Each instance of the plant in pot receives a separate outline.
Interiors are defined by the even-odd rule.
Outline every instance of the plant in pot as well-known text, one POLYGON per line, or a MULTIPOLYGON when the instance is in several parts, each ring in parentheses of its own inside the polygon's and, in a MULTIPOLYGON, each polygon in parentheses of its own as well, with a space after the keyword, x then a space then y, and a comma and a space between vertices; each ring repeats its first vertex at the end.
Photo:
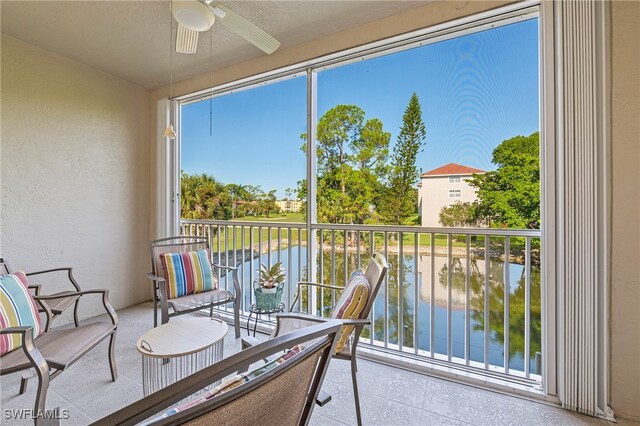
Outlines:
POLYGON ((284 270, 282 267, 282 262, 278 262, 269 267, 261 263, 258 273, 258 280, 254 282, 254 293, 257 308, 263 310, 275 310, 281 302, 284 284, 286 278, 284 270))

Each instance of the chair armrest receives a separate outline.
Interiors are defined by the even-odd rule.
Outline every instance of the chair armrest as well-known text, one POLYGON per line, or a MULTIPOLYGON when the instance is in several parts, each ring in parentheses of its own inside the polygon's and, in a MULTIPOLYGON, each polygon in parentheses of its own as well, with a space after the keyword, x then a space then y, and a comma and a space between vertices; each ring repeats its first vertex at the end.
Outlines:
POLYGON ((295 312, 288 312, 286 313, 281 313, 277 314, 277 320, 284 319, 282 320, 291 319, 299 319, 319 323, 328 322, 331 318, 318 317, 310 314, 295 312))
POLYGON ((361 326, 370 325, 372 321, 367 318, 363 319, 338 319, 343 323, 341 324, 345 325, 361 326))
POLYGON ((237 300, 242 300, 242 291, 239 280, 238 275, 238 266, 235 267, 229 266, 220 265, 215 263, 211 265, 218 269, 226 270, 232 272, 232 279, 234 287, 234 295, 237 300))
POLYGON ((55 268, 46 270, 31 272, 24 274, 29 277, 30 276, 40 275, 55 272, 63 271, 67 271, 68 277, 71 284, 72 284, 76 291, 81 291, 80 287, 73 276, 73 267, 62 267, 60 268, 55 268))
POLYGON ((257 338, 251 336, 241 337, 241 344, 242 350, 255 346, 261 343, 257 338))
POLYGON ((32 329, 33 331, 33 326, 22 326, 18 327, 9 327, 0 330, 0 335, 11 334, 20 334, 22 337, 22 349, 36 371, 39 377, 41 382, 45 384, 45 390, 48 386, 49 378, 49 366, 39 350, 37 348, 34 343, 32 329))
POLYGON ((296 293, 292 302, 290 306, 289 311, 293 311, 295 306, 299 299, 302 292, 301 289, 302 286, 311 286, 326 289, 338 290, 339 291, 344 290, 344 287, 339 287, 320 283, 300 281, 297 285, 296 293))
MULTIPOLYGON (((0 335, 9 334, 21 334, 24 338, 27 331, 32 330, 34 326, 18 326, 16 327, 9 327, 2 329, 0 329, 0 335)), ((33 340, 33 337, 31 333, 31 340, 33 340)))
POLYGON ((325 318, 298 312, 290 312, 286 313, 281 313, 276 316, 276 327, 271 337, 276 337, 282 334, 290 332, 290 331, 313 325, 324 323, 331 320, 331 318, 325 318))
POLYGON ((150 272, 148 273, 146 273, 146 277, 157 283, 160 283, 165 282, 165 279, 166 278, 157 276, 150 272))
POLYGON ((319 287, 323 288, 339 290, 344 290, 344 287, 336 286, 312 282, 306 282, 302 281, 297 283, 298 288, 299 287, 304 285, 311 286, 319 287))
MULTIPOLYGON (((70 292, 64 295, 65 297, 72 296, 81 296, 92 294, 102 294, 102 299, 103 305, 113 324, 116 325, 118 324, 118 318, 116 313, 109 300, 109 289, 93 289, 91 290, 87 290, 75 292, 70 292)), ((54 300, 60 298, 60 296, 48 296, 44 295, 42 296, 38 295, 34 296, 34 300, 39 301, 54 300)))
POLYGON ((41 285, 30 285, 29 284, 28 289, 34 290, 34 294, 37 295, 41 294, 40 293, 41 285))
POLYGON ((237 265, 236 267, 230 266, 220 265, 218 264, 212 263, 212 265, 214 268, 226 270, 233 271, 234 271, 238 269, 237 265))

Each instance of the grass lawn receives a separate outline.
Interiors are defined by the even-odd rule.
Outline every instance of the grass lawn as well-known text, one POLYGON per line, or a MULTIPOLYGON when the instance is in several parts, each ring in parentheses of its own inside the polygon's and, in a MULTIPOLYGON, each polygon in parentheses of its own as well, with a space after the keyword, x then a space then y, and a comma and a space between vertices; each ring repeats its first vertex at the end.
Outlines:
MULTIPOLYGON (((243 243, 245 247, 249 247, 250 243, 257 244, 260 239, 264 244, 269 240, 278 240, 278 229, 273 227, 269 229, 265 227, 258 231, 257 227, 253 228, 253 239, 250 241, 250 229, 246 225, 244 229, 244 235, 240 226, 235 227, 235 231, 229 226, 225 234, 224 227, 220 227, 220 250, 223 251, 233 249, 234 239, 233 233, 235 232, 235 244, 237 249, 241 248, 243 243), (225 247, 225 241, 228 237, 228 247, 225 247)), ((292 245, 298 245, 299 235, 301 233, 302 241, 306 241, 306 230, 304 225, 301 225, 301 229, 280 229, 280 236, 281 240, 288 241, 290 231, 291 237, 292 245)), ((407 250, 415 245, 415 234, 409 233, 403 234, 403 244, 407 250)), ((419 246, 430 246, 431 242, 431 234, 419 234, 419 246)), ((447 247, 447 235, 435 235, 435 245, 441 247, 447 247)), ((271 222, 274 218, 265 219, 261 218, 252 217, 248 218, 237 219, 237 221, 248 221, 255 222, 258 227, 261 222, 271 222)), ((376 233, 376 247, 382 248, 384 244, 382 233, 376 233)), ((289 214, 281 218, 282 223, 292 222, 296 218, 295 214, 289 214)), ((452 241, 452 247, 466 247, 463 237, 459 242, 454 238, 452 241)), ((343 237, 340 232, 336 232, 336 246, 341 247, 343 243, 343 237)), ((330 244, 331 240, 331 235, 329 231, 325 231, 324 236, 324 240, 325 244, 330 244)), ((361 236, 363 244, 368 247, 369 242, 369 238, 366 233, 362 233, 361 236)), ((389 243, 389 247, 398 246, 398 240, 392 240, 390 235, 389 243)), ((213 252, 218 250, 217 238, 214 238, 214 245, 212 248, 213 252)))
MULTIPOLYGON (((271 223, 291 223, 304 224, 304 213, 280 213, 271 215, 268 218, 263 216, 247 216, 233 219, 232 221, 255 222, 258 227, 260 222, 271 223)), ((243 236, 241 227, 236 227, 235 234, 236 248, 241 248, 243 243, 245 247, 249 247, 250 241, 249 228, 245 227, 243 236)), ((263 243, 269 240, 276 240, 278 237, 277 229, 272 227, 269 234, 268 228, 263 228, 260 232, 260 237, 263 243)), ((403 236, 403 243, 405 247, 412 247, 415 242, 415 234, 406 232, 403 236)), ((419 234, 419 246, 430 246, 431 242, 431 234, 419 234)), ((447 235, 435 235, 435 245, 439 247, 447 247, 447 235)), ((300 231, 294 228, 291 232, 292 245, 297 245, 300 231)), ((228 226, 228 236, 229 240, 227 249, 231 250, 233 247, 233 230, 228 226)), ((466 247, 463 236, 459 241, 454 238, 452 241, 452 247, 466 247)), ((225 250, 225 241, 224 228, 221 228, 220 247, 221 252, 225 250)), ((381 233, 376 233, 376 246, 383 246, 384 242, 381 233)), ((252 244, 257 244, 259 239, 258 230, 254 227, 252 244)), ((284 241, 288 240, 288 229, 282 229, 280 236, 284 241)), ((336 231, 336 244, 342 245, 342 238, 340 233, 336 231)), ((330 235, 327 231, 325 234, 325 244, 330 242, 330 235)), ((306 242, 306 230, 302 230, 302 240, 306 242)), ((389 246, 396 246, 399 242, 389 240, 389 246)), ((368 237, 362 236, 364 245, 368 245, 368 237)), ((217 242, 211 250, 217 251, 217 242)))
POLYGON ((239 218, 231 219, 234 221, 257 222, 276 222, 299 223, 304 223, 304 213, 280 213, 278 214, 273 214, 269 217, 261 216, 247 216, 239 218))

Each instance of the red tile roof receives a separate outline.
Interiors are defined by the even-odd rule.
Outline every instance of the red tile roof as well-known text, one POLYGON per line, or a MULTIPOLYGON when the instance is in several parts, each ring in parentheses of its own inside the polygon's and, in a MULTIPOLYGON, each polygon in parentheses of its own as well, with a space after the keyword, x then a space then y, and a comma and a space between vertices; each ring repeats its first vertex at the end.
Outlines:
POLYGON ((422 174, 421 177, 443 176, 450 175, 462 175, 481 174, 486 173, 484 170, 473 168, 458 164, 452 163, 448 164, 422 174))

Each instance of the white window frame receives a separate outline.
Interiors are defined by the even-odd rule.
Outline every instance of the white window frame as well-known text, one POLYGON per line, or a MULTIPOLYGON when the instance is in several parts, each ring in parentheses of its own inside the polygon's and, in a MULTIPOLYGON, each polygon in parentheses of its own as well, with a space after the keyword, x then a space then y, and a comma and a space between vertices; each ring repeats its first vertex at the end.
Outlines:
MULTIPOLYGON (((565 194, 557 185, 557 180, 562 174, 556 133, 563 130, 558 91, 562 89, 558 84, 559 73, 556 62, 559 55, 556 34, 559 23, 563 18, 553 9, 559 7, 557 3, 526 0, 485 12, 343 51, 196 92, 177 98, 179 104, 184 104, 290 78, 303 73, 307 75, 307 176, 309 200, 307 204, 307 235, 314 235, 313 228, 316 224, 316 194, 315 181, 316 171, 315 142, 317 98, 317 73, 324 70, 418 46, 429 44, 494 27, 527 19, 534 15, 540 19, 540 69, 541 193, 542 235, 542 263, 544 272, 541 297, 543 305, 542 319, 544 332, 542 346, 544 361, 542 367, 542 385, 538 390, 521 387, 513 383, 468 377, 459 373, 448 373, 434 365, 430 367, 429 373, 441 375, 452 380, 459 380, 518 394, 523 397, 560 404, 565 373, 561 360, 564 343, 558 324, 561 319, 562 289, 558 287, 557 278, 562 272, 562 243, 556 234, 558 230, 558 205, 564 200, 565 194)), ((608 201, 607 185, 610 180, 606 166, 608 151, 603 153, 605 157, 602 173, 604 202, 608 201)), ((608 400, 608 364, 606 364, 599 385, 604 394, 599 400, 608 400)), ((603 289, 605 300, 604 314, 606 318, 608 283, 603 289)), ((608 260, 604 259, 603 276, 608 280, 608 260)), ((605 245, 609 244, 607 230, 598 228, 598 232, 604 233, 605 245)), ((179 145, 173 149, 175 158, 179 161, 179 145)), ((179 176, 179 162, 170 166, 179 176)), ((607 343, 608 329, 604 327, 603 341, 607 343)), ((179 135, 179 107, 175 123, 179 135)), ((608 362, 608 351, 604 349, 604 363, 608 362)), ((309 252, 308 265, 315 261, 309 252)), ((608 111, 605 105, 603 114, 608 118, 608 111)), ((607 52, 603 50, 602 57, 606 59, 607 52)), ((607 411, 604 416, 611 416, 611 412, 607 411)), ((179 213, 174 204, 173 212, 179 213)), ((312 272, 316 267, 309 267, 312 272)))
POLYGON ((462 181, 462 180, 461 176, 449 176, 449 183, 461 183, 462 181))
POLYGON ((457 199, 461 198, 462 194, 461 195, 461 190, 457 189, 449 189, 448 192, 449 198, 452 198, 457 199))

